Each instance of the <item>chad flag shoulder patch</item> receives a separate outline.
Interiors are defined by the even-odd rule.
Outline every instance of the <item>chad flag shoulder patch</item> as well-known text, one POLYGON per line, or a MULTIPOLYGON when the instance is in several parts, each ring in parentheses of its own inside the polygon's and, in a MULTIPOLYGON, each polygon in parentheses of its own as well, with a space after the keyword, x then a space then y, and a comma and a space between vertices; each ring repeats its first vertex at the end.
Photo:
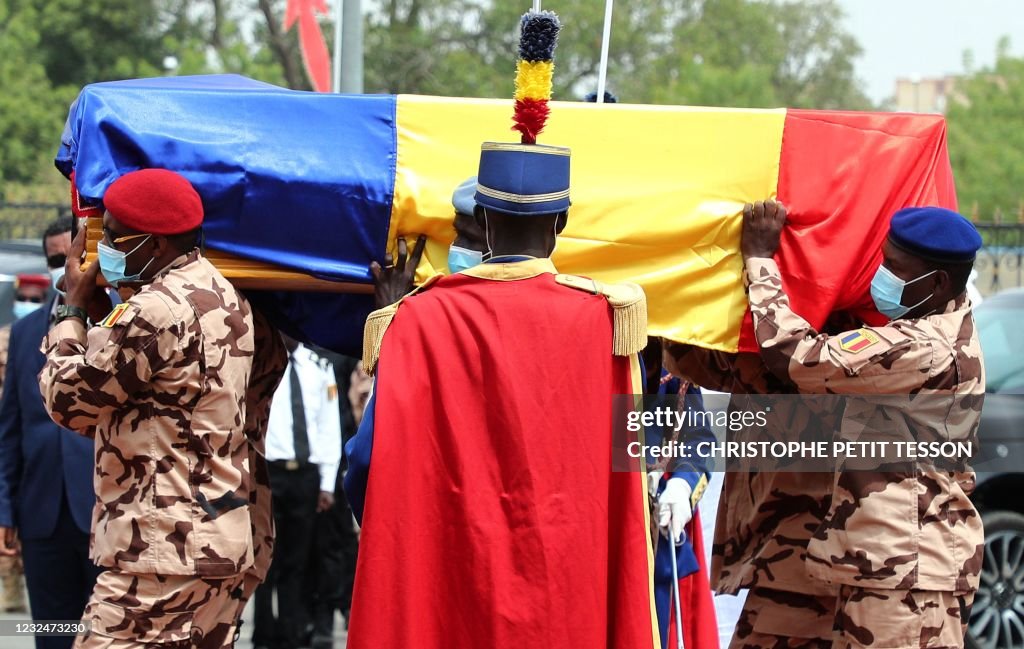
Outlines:
POLYGON ((857 353, 875 344, 880 340, 877 334, 868 329, 862 328, 850 333, 843 335, 840 340, 840 346, 842 350, 852 353, 857 353))
POLYGON ((130 306, 127 302, 116 305, 112 310, 99 324, 100 327, 110 328, 123 318, 125 314, 130 308, 130 306))

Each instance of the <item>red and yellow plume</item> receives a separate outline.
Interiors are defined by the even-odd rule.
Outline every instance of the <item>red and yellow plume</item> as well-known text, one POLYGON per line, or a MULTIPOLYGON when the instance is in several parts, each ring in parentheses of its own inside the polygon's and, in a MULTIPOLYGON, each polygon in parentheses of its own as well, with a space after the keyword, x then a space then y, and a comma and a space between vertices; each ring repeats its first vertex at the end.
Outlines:
POLYGON ((552 92, 553 61, 560 25, 557 15, 549 11, 530 11, 522 16, 515 86, 515 108, 513 129, 522 133, 522 144, 535 144, 539 133, 543 130, 549 114, 549 102, 552 92))

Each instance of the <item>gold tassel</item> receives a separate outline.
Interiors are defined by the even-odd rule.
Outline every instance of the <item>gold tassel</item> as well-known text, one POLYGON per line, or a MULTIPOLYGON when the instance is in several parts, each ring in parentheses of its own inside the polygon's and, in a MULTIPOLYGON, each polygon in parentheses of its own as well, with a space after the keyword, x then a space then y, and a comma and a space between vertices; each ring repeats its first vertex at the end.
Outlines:
POLYGON ((628 356, 642 351, 647 346, 647 308, 646 297, 641 287, 635 284, 603 285, 603 291, 613 309, 613 354, 617 356, 628 356))
POLYGON ((604 284, 595 280, 574 275, 558 274, 554 279, 561 285, 595 294, 601 294, 606 298, 613 309, 613 356, 628 356, 639 352, 647 346, 647 306, 645 294, 640 286, 634 283, 612 284, 604 284))
POLYGON ((374 311, 370 313, 366 321, 364 329, 362 368, 369 375, 374 375, 379 357, 382 340, 397 311, 398 303, 374 311))

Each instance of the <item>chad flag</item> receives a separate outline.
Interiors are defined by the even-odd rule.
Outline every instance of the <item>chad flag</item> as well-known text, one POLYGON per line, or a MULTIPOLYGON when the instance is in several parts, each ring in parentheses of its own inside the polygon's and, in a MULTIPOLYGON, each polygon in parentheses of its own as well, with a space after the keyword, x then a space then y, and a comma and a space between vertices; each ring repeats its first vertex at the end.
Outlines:
MULTIPOLYGON (((666 107, 555 102, 541 143, 572 147, 572 204, 568 225, 553 258, 561 272, 591 276, 606 282, 634 281, 648 293, 651 334, 720 350, 755 349, 741 278, 740 213, 745 202, 777 197, 789 207, 790 218, 778 257, 794 309, 818 327, 832 310, 852 310, 870 324, 876 317, 868 292, 892 212, 909 205, 956 206, 943 117, 926 115, 666 107)), ((394 249, 396 237, 425 233, 431 238, 419 277, 446 270, 447 246, 454 237, 450 199, 454 187, 476 172, 481 141, 516 141, 511 128, 512 101, 407 96, 345 96, 290 91, 240 77, 223 75, 135 80, 86 86, 72 110, 57 159, 58 168, 74 176, 81 195, 96 202, 117 176, 140 167, 157 166, 179 170, 197 186, 206 207, 205 235, 213 259, 231 279, 248 288, 285 289, 302 285, 291 277, 314 277, 338 283, 351 294, 253 293, 254 299, 289 330, 325 346, 357 355, 370 297, 350 293, 367 289, 369 263, 394 249)))

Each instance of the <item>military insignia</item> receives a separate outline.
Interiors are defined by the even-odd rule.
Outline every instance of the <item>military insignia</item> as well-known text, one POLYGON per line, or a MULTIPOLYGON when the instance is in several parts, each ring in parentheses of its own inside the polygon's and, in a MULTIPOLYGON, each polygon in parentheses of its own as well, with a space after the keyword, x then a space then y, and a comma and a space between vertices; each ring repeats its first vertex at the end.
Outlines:
POLYGON ((328 386, 327 392, 328 400, 333 401, 337 399, 338 393, 338 387, 335 383, 328 386))
POLYGON ((840 338, 840 347, 845 351, 852 353, 857 353, 879 342, 879 338, 875 333, 868 329, 859 329, 840 338))
POLYGON ((128 311, 131 306, 127 303, 122 303, 113 308, 113 309, 99 324, 100 327, 110 328, 114 326, 124 315, 128 311))

